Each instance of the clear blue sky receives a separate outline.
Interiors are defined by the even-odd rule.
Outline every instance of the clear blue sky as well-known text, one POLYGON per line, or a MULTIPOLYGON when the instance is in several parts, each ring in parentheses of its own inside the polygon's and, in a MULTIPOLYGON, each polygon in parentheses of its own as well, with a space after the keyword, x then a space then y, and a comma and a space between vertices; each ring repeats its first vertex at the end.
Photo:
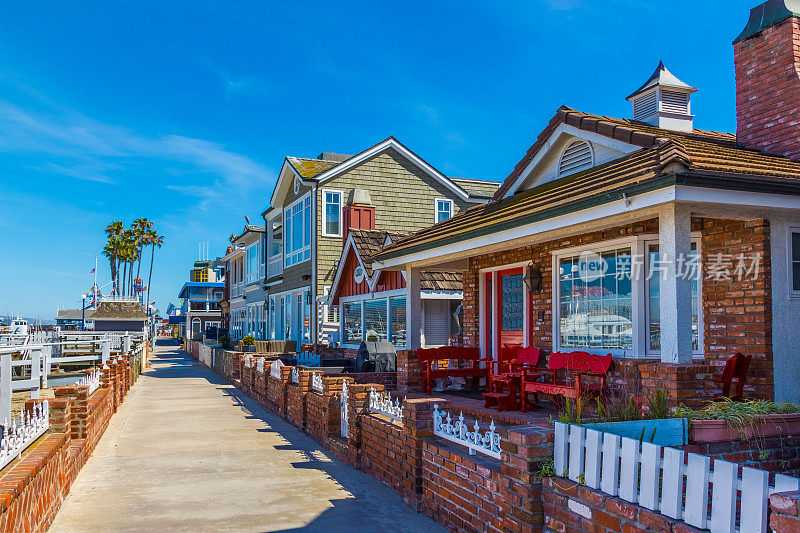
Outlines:
MULTIPOLYGON (((222 255, 229 235, 240 230, 246 213, 257 223, 285 155, 314 156, 323 151, 355 153, 392 134, 449 176, 501 179, 507 175, 561 104, 600 114, 628 117, 631 109, 624 99, 652 73, 661 57, 676 76, 701 89, 692 99, 697 128, 735 131, 732 39, 741 31, 756 0, 711 1, 545 0, 475 2, 462 0, 397 3, 188 1, 142 2, 7 2, 0 25, 0 311, 52 319, 57 307, 77 307, 80 293, 92 285, 91 269, 104 241, 103 228, 110 220, 149 217, 165 237, 165 246, 157 252, 152 295, 162 313, 186 279, 200 239, 210 241, 212 254, 222 255)), ((100 284, 108 281, 108 265, 101 255, 100 284)))

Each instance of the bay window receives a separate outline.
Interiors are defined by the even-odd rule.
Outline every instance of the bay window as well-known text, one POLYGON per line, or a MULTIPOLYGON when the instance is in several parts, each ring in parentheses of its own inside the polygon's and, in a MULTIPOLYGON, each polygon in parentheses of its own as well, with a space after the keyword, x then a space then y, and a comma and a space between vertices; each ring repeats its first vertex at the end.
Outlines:
POLYGON ((310 259, 311 255, 311 197, 310 192, 284 210, 284 244, 285 266, 288 267, 310 259))
POLYGON ((360 343, 363 338, 362 331, 362 316, 361 301, 347 302, 342 304, 342 342, 345 344, 355 344, 360 343))
POLYGON ((364 309, 365 339, 369 339, 375 336, 379 342, 385 342, 388 338, 388 320, 387 299, 373 299, 364 301, 364 309))
POLYGON ((688 257, 668 258, 659 253, 658 237, 653 235, 618 240, 603 246, 556 252, 554 256, 554 325, 553 350, 585 350, 613 354, 617 356, 658 356, 661 345, 661 315, 660 302, 661 284, 667 272, 667 261, 674 261, 677 274, 691 281, 691 332, 693 351, 698 357, 703 355, 701 298, 702 273, 700 266, 699 239, 693 237, 688 257))
POLYGON ((339 191, 327 190, 322 189, 323 200, 322 223, 322 235, 332 237, 342 237, 341 229, 342 197, 342 192, 339 191))

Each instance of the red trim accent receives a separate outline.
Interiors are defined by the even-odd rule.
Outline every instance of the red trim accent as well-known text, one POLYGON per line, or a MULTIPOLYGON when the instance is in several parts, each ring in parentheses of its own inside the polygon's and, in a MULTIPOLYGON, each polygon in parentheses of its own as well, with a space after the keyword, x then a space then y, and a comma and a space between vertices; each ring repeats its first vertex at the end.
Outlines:
MULTIPOLYGON (((502 284, 501 277, 508 275, 519 275, 524 273, 524 269, 521 267, 497 271, 498 284, 496 288, 497 292, 497 324, 494 333, 495 336, 494 340, 497 344, 499 348, 502 348, 501 341, 504 332, 501 330, 502 320, 502 284)), ((509 333, 504 337, 511 337, 511 341, 518 340, 514 337, 519 337, 517 345, 522 346, 524 339, 524 332, 518 332, 514 331, 509 333)), ((505 343, 510 345, 510 343, 505 343)))

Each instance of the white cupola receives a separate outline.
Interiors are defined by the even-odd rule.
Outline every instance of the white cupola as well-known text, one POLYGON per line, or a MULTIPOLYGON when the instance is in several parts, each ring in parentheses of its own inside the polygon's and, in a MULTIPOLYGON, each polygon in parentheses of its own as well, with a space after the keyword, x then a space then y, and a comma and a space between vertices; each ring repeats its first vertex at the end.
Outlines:
POLYGON ((632 111, 633 119, 647 123, 657 127, 680 131, 693 131, 693 115, 691 114, 690 95, 698 90, 678 79, 660 62, 652 76, 638 89, 625 99, 632 102, 632 111))

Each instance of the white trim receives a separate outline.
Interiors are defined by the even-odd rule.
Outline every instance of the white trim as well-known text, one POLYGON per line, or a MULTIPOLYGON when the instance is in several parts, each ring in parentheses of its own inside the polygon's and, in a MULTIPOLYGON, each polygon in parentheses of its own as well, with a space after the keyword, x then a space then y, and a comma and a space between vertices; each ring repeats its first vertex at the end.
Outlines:
POLYGON ((366 277, 366 269, 358 251, 354 244, 352 234, 349 234, 344 244, 342 252, 328 296, 327 301, 330 304, 331 299, 338 288, 344 268, 348 250, 352 249, 357 259, 360 266, 364 268, 367 285, 371 292, 373 287, 371 281, 373 277, 376 281, 379 276, 376 274, 377 270, 373 270, 373 274, 372 278, 366 277))
POLYGON ((375 267, 385 270, 444 257, 452 254, 467 257, 475 254, 477 249, 492 246, 519 239, 525 239, 529 241, 531 237, 553 230, 562 230, 571 226, 594 221, 613 216, 653 207, 675 201, 715 204, 727 204, 739 207, 753 207, 798 210, 798 196, 743 192, 678 185, 664 188, 629 197, 630 205, 626 206, 622 199, 586 209, 536 222, 515 228, 472 239, 425 250, 375 263, 375 267))
POLYGON ((524 261, 511 263, 482 268, 478 270, 480 274, 487 273, 497 271, 514 269, 515 268, 523 268, 531 264, 531 260, 524 261))
POLYGON ((795 290, 793 289, 794 283, 793 256, 792 237, 794 233, 800 233, 800 223, 789 223, 787 229, 787 247, 788 269, 787 273, 788 281, 788 295, 789 299, 800 299, 800 291, 795 290))
POLYGON ((294 223, 292 213, 293 208, 298 204, 301 204, 301 210, 303 225, 303 241, 305 238, 305 206, 302 205, 307 198, 309 199, 309 208, 311 211, 310 217, 312 228, 316 223, 314 217, 312 191, 309 191, 302 196, 283 208, 283 230, 284 236, 283 241, 283 260, 284 270, 311 260, 312 256, 311 252, 314 232, 310 231, 309 242, 298 250, 292 250, 290 254, 287 248, 291 237, 293 238, 294 228, 294 223), (287 266, 286 262, 291 256, 299 253, 300 257, 298 261, 287 266), (288 227, 287 220, 288 218, 292 219, 291 235, 287 228, 288 227), (308 259, 304 258, 306 250, 310 253, 308 259), (287 217, 287 212, 289 212, 289 216, 287 217))
POLYGON ((455 215, 455 204, 453 200, 448 198, 434 198, 434 222, 435 224, 451 218, 455 215), (438 207, 440 201, 441 202, 449 204, 449 218, 442 220, 438 220, 439 211, 438 207))
POLYGON ((322 188, 320 191, 320 198, 322 206, 321 218, 322 220, 321 237, 336 237, 340 238, 342 237, 344 193, 340 190, 322 188), (329 233, 326 231, 327 219, 327 214, 326 193, 338 194, 339 198, 339 209, 338 233, 329 233))
POLYGON ((394 149, 432 177, 441 183, 457 195, 464 200, 482 204, 486 200, 481 200, 471 199, 465 191, 429 164, 420 158, 398 141, 392 138, 389 138, 368 150, 314 177, 320 184, 341 174, 384 151, 390 148, 394 149))
MULTIPOLYGON (((596 143, 621 152, 628 154, 641 149, 641 147, 605 136, 594 132, 586 131, 570 125, 562 123, 555 130, 514 182, 510 188, 504 193, 503 198, 506 198, 516 193, 518 189, 527 179, 542 159, 547 155, 550 150, 564 134, 583 139, 590 143, 596 143)), ((560 156, 556 164, 560 161, 560 156)), ((594 150, 592 146, 593 155, 594 150)))

